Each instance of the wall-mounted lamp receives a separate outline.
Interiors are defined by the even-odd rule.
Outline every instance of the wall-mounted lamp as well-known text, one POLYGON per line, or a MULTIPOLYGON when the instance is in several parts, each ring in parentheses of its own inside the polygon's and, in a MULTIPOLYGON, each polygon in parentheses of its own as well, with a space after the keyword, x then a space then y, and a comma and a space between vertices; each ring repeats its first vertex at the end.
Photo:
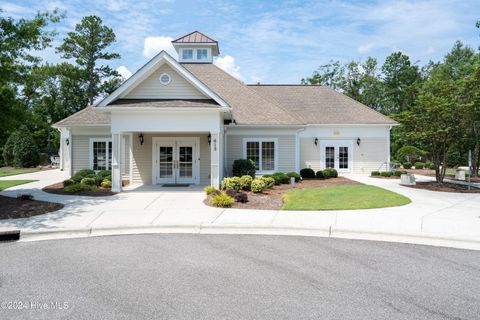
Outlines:
POLYGON ((318 144, 318 139, 317 136, 314 140, 314 143, 316 147, 318 144))
POLYGON ((69 146, 70 142, 69 138, 67 138, 66 141, 66 145, 69 146))
POLYGON ((208 144, 211 145, 211 135, 209 132, 208 139, 208 144))
POLYGON ((360 138, 357 138, 357 142, 356 140, 358 146, 360 146, 361 140, 360 138))
POLYGON ((139 137, 139 141, 142 146, 144 143, 144 138, 143 133, 140 133, 139 137))

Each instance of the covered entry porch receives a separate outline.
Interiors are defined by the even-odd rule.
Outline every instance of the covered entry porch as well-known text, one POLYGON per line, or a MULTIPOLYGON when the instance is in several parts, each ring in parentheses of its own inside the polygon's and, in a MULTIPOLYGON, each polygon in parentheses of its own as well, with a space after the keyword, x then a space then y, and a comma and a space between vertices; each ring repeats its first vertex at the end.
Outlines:
POLYGON ((127 176, 131 185, 175 185, 179 184, 200 185, 212 185, 218 187, 221 179, 223 151, 222 127, 218 111, 198 114, 194 116, 191 112, 145 112, 141 113, 112 112, 112 190, 119 193, 122 189, 122 181, 127 176), (124 168, 128 168, 128 174, 126 175, 124 168))

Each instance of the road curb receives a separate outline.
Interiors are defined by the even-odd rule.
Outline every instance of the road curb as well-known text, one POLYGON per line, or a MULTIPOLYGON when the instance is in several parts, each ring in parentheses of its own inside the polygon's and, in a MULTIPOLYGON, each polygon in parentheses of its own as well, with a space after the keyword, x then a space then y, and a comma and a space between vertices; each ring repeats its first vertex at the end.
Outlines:
POLYGON ((330 238, 379 241, 425 245, 446 247, 475 250, 480 250, 480 240, 473 239, 449 238, 426 234, 402 234, 374 232, 354 230, 323 228, 294 227, 263 225, 218 225, 205 224, 201 225, 173 225, 151 226, 131 226, 95 228, 61 229, 57 230, 37 231, 26 230, 20 232, 20 241, 34 241, 105 236, 122 235, 145 234, 217 234, 260 235, 297 236, 308 236, 330 238))

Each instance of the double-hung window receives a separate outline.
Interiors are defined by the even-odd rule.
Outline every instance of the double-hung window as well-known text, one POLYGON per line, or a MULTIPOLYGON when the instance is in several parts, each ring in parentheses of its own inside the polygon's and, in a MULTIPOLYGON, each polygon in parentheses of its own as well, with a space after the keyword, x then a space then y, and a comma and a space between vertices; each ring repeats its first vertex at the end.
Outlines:
POLYGON ((248 138, 244 139, 243 146, 243 155, 245 159, 250 159, 254 162, 256 166, 256 170, 260 173, 269 173, 277 171, 278 155, 278 143, 277 139, 267 138, 248 138))
POLYGON ((112 143, 111 139, 107 138, 90 138, 90 154, 89 158, 91 163, 89 164, 90 168, 96 171, 99 170, 110 170, 112 161, 112 143))
POLYGON ((192 60, 193 58, 193 49, 183 49, 182 52, 182 60, 192 60))
POLYGON ((207 60, 208 56, 208 52, 207 49, 197 49, 197 60, 200 61, 207 60))

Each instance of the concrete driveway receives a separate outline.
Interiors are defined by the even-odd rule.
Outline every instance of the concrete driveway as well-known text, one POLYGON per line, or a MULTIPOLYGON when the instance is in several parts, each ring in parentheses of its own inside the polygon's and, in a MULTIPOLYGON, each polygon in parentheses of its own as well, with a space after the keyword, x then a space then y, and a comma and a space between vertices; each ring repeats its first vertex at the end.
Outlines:
MULTIPOLYGON (((470 248, 480 248, 480 194, 466 194, 435 192, 400 186, 398 180, 376 179, 361 175, 348 177, 354 180, 384 188, 404 195, 412 199, 412 203, 405 206, 379 209, 340 211, 293 211, 222 209, 207 206, 203 203, 204 197, 201 187, 175 188, 165 188, 153 186, 128 187, 125 192, 109 197, 85 197, 54 195, 45 193, 40 190, 43 186, 65 179, 66 174, 58 170, 52 170, 5 178, 16 179, 40 179, 38 182, 14 187, 5 191, 0 194, 14 196, 20 192, 33 193, 36 199, 65 203, 65 208, 54 213, 22 219, 0 221, 0 227, 20 228, 25 236, 29 235, 33 238, 44 237, 84 236, 108 234, 158 232, 219 233, 236 233, 308 235, 384 240, 443 245, 470 248)), ((427 177, 418 177, 419 180, 432 179, 427 177)))

